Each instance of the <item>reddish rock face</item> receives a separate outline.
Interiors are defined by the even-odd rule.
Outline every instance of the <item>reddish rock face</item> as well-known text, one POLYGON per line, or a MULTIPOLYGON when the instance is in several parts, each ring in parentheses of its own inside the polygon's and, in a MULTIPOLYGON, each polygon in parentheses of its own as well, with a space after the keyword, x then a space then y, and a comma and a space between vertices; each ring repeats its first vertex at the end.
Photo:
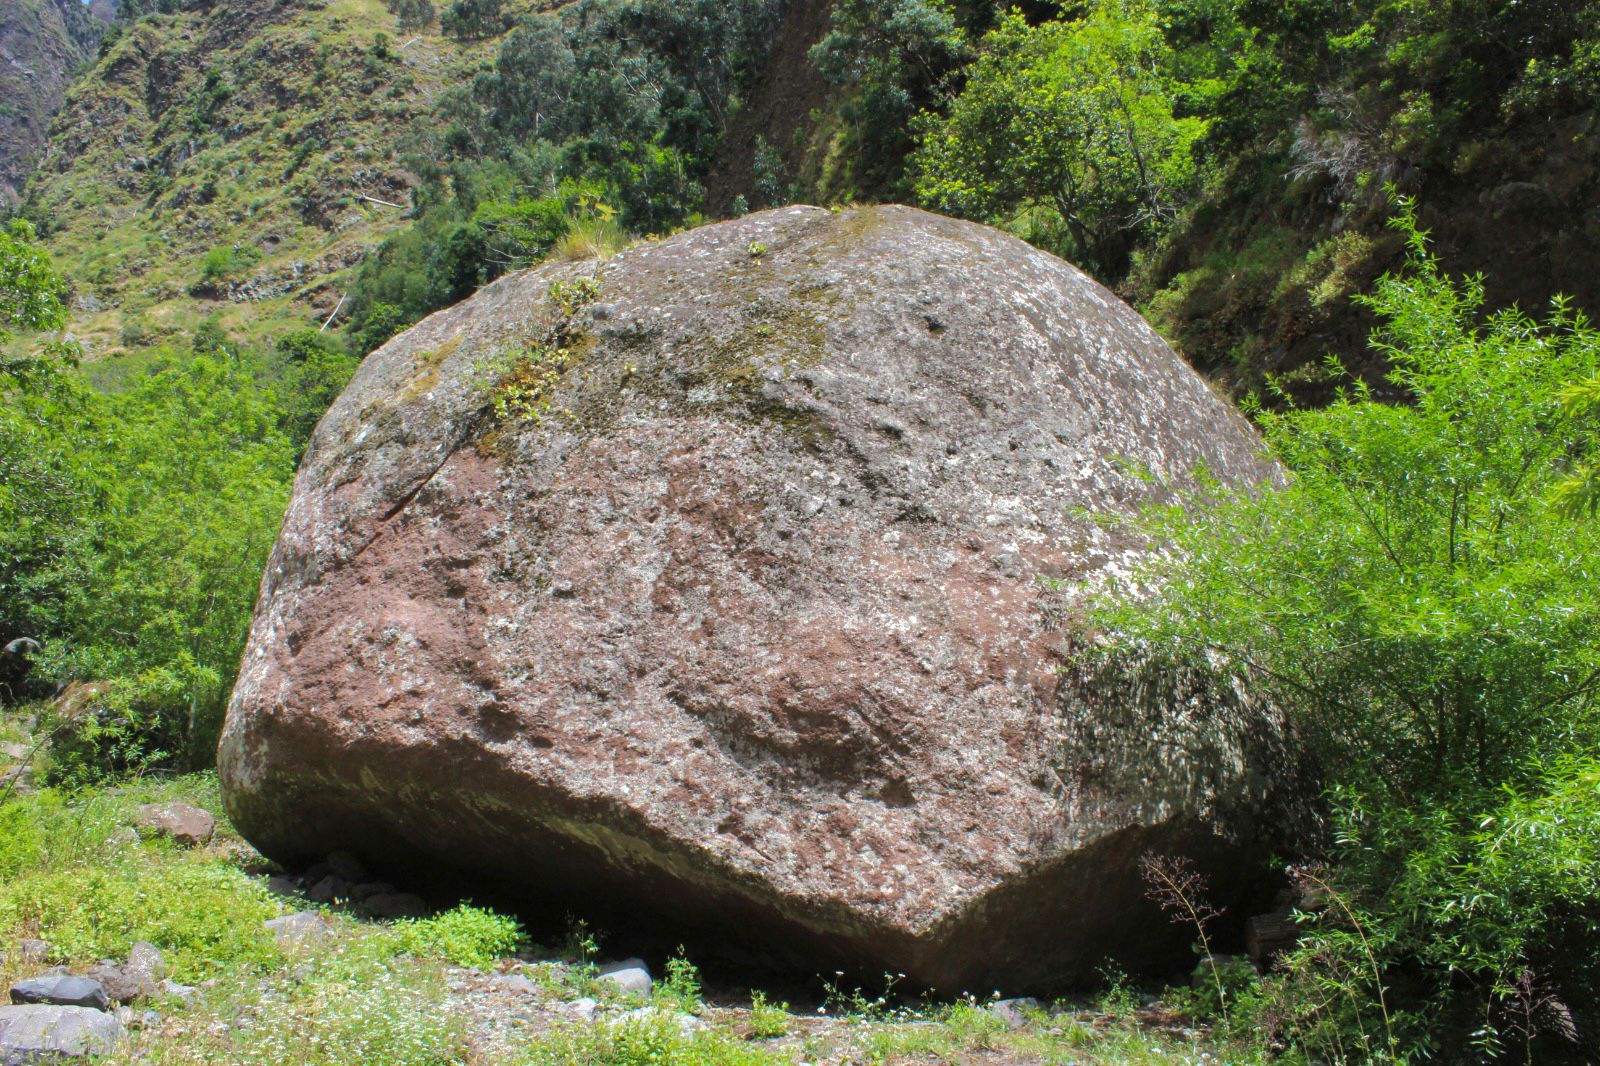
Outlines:
POLYGON ((1070 602, 1087 583, 1139 553, 1084 513, 1123 511, 1145 497, 1129 461, 1172 480, 1202 464, 1234 484, 1267 477, 1253 433, 1132 311, 1069 265, 987 228, 893 206, 836 212, 796 206, 694 231, 593 264, 556 266, 507 277, 374 352, 316 432, 268 572, 219 757, 228 805, 236 825, 265 853, 292 863, 346 848, 378 863, 425 860, 582 911, 597 900, 661 916, 678 926, 826 960, 849 960, 949 987, 1035 989, 1087 976, 1109 956, 1135 966, 1189 940, 1146 905, 1135 866, 1146 849, 1181 850, 1209 864, 1220 896, 1239 889, 1241 845, 1272 790, 1260 766, 1276 735, 1231 692, 1129 674, 1122 685, 1063 685, 1061 656, 1077 637, 1070 602))

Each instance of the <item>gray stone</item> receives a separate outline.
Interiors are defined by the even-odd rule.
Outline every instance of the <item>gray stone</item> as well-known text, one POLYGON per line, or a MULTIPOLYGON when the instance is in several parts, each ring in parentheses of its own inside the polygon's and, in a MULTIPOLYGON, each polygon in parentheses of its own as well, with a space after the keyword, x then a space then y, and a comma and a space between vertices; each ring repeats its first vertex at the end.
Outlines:
POLYGON ((368 897, 360 903, 358 910, 369 917, 386 920, 424 917, 427 913, 427 905, 421 897, 408 893, 386 893, 368 897))
POLYGON ((589 997, 582 997, 567 1004, 566 1009, 581 1020, 591 1021, 595 1018, 599 1005, 598 1001, 589 997))
POLYGON ((371 881, 353 885, 350 894, 352 898, 359 902, 374 896, 389 895, 399 891, 391 884, 380 881, 371 881))
POLYGON ((669 1026, 676 1028, 682 1035, 690 1035, 706 1028, 705 1022, 690 1015, 653 1006, 648 1006, 623 1012, 608 1020, 611 1025, 633 1026, 652 1029, 669 1026))
POLYGON ((281 898, 296 897, 302 895, 299 882, 291 876, 283 874, 275 874, 268 877, 265 882, 266 889, 272 894, 281 898))
POLYGON ((1030 997, 1023 997, 995 1001, 987 1005, 987 1010, 1001 1019, 1011 1029, 1020 1029, 1030 1021, 1032 1016, 1038 1014, 1042 1009, 1041 1001, 1030 997))
POLYGON ((0 1063, 9 1066, 51 1061, 55 1059, 107 1055, 113 1051, 123 1032, 121 1024, 109 1014, 91 1008, 51 1005, 29 1005, 25 1006, 0 1006, 0 1063))
POLYGON ((325 863, 328 872, 352 883, 358 882, 364 879, 366 875, 365 865, 349 851, 335 851, 327 856, 325 863))
POLYGON ((118 1006, 113 1013, 115 1018, 129 1031, 137 1031, 156 1028, 160 1023, 160 1015, 150 1010, 138 1010, 125 1006, 118 1006))
POLYGON ((292 949, 318 946, 330 940, 333 932, 326 920, 316 912, 304 911, 265 921, 263 926, 272 933, 280 947, 292 949))
POLYGON ((159 995, 166 971, 164 960, 159 950, 152 944, 140 941, 134 944, 127 962, 119 965, 114 960, 103 960, 87 972, 87 976, 101 983, 110 999, 122 1003, 130 1003, 137 999, 159 995))
POLYGON ((99 981, 84 977, 70 976, 54 976, 26 979, 13 984, 9 992, 13 1004, 41 1004, 83 1007, 104 1011, 108 1009, 110 1000, 105 989, 99 981))
POLYGON ((201 846, 210 842, 214 834, 216 822, 210 813, 193 805, 179 802, 145 805, 138 808, 134 821, 135 827, 143 834, 166 837, 183 847, 201 846))
POLYGON ((500 974, 490 978, 489 983, 497 990, 519 994, 534 995, 539 994, 539 986, 522 974, 500 974))
POLYGON ((186 1003, 193 1002, 201 996, 200 989, 195 986, 184 985, 168 979, 162 983, 162 993, 169 998, 186 1003))
POLYGON ((51 949, 49 943, 41 939, 33 938, 27 938, 19 941, 17 945, 17 956, 22 960, 34 963, 41 962, 50 957, 51 949))
POLYGON ((601 966, 596 979, 627 993, 642 996, 649 996, 653 988, 653 980, 645 963, 637 957, 601 966))
POLYGON ((1226 487, 1278 479, 1253 430, 1131 309, 1074 267, 997 230, 891 205, 829 211, 794 205, 639 245, 601 263, 553 264, 507 276, 396 337, 365 359, 309 445, 267 573, 218 754, 230 818, 262 852, 292 868, 342 847, 394 865, 434 866, 572 910, 598 899, 633 910, 667 936, 724 935, 809 969, 820 952, 944 988, 1050 989, 1089 979, 1108 954, 1129 966, 1166 964, 1190 937, 1146 898, 1138 858, 1154 849, 1190 856, 1220 908, 1252 896, 1254 856, 1278 850, 1280 767, 1296 765, 1281 720, 1211 671, 1138 660, 1100 675, 1062 668, 1098 636, 1083 623, 1082 599, 1150 550, 1115 521, 1206 470, 1226 487), (566 372, 518 412, 493 405, 508 383, 485 369, 560 353, 566 372), (601 323, 581 306, 592 285, 609 310, 601 323))
POLYGON ((328 904, 346 901, 350 898, 352 885, 339 875, 330 873, 320 879, 307 891, 306 896, 311 902, 328 904))

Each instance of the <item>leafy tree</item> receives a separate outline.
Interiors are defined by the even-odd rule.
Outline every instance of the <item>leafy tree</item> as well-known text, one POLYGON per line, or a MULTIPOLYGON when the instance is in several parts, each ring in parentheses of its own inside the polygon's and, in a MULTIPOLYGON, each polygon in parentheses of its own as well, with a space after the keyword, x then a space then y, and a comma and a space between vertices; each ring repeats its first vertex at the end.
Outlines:
MULTIPOLYGON (((57 274, 28 223, 15 219, 0 228, 0 562, 0 645, 39 635, 38 605, 59 597, 63 590, 54 582, 39 576, 81 536, 76 520, 82 491, 75 474, 73 457, 52 432, 51 413, 59 407, 73 407, 77 394, 64 372, 76 358, 76 349, 67 344, 46 344, 39 352, 5 355, 6 347, 16 340, 15 334, 57 329, 65 324, 67 282, 57 274)), ((0 680, 5 698, 16 695, 23 676, 15 669, 0 680)))
POLYGON ((400 29, 409 31, 425 29, 435 21, 436 13, 432 0, 388 0, 388 6, 395 15, 400 29))
MULTIPOLYGON (((1445 277, 1407 213, 1414 269, 1384 279, 1367 302, 1385 324, 1375 340, 1406 403, 1384 403, 1357 384, 1326 408, 1261 414, 1268 449, 1286 471, 1284 484, 1237 492, 1203 480, 1139 521, 1142 533, 1172 548, 1100 605, 1098 618, 1120 641, 1185 660, 1233 663, 1250 684, 1290 712, 1331 780, 1341 879, 1351 903, 1328 921, 1347 930, 1345 947, 1372 955, 1354 1003, 1380 1003, 1396 972, 1422 964, 1416 996, 1463 999, 1492 1033, 1503 1031, 1519 979, 1571 980, 1561 995, 1569 1003, 1600 967, 1600 900, 1594 892, 1600 840, 1570 813, 1594 808, 1600 735, 1600 526, 1570 517, 1551 496, 1596 444, 1593 426, 1564 411, 1569 385, 1600 373, 1600 333, 1562 301, 1543 324, 1512 310, 1482 318, 1482 284, 1445 277)), ((1300 975, 1323 980, 1314 952, 1300 959, 1300 975)))
POLYGON ((1195 146, 1208 129, 1204 118, 1178 116, 1174 100, 1192 87, 1172 78, 1173 55, 1150 4, 1117 0, 1098 4, 1081 20, 1031 26, 1018 14, 1009 15, 984 41, 982 55, 946 118, 930 122, 915 161, 918 195, 939 208, 970 217, 1002 222, 1027 217, 1035 230, 1063 226, 1076 253, 1113 276, 1125 267, 1133 237, 1153 233, 1172 216, 1196 178, 1195 146))
MULTIPOLYGON (((87 387, 65 344, 0 364, 0 643, 27 636, 43 644, 34 658, 38 675, 53 682, 96 682, 96 695, 57 755, 67 776, 102 773, 208 754, 239 660, 265 556, 274 538, 298 458, 312 425, 353 370, 353 361, 336 345, 312 332, 284 337, 276 358, 241 352, 213 320, 195 328, 190 353, 168 353, 124 391, 102 392, 87 387)), ((15 222, 0 233, 0 329, 32 331, 64 325, 66 287, 23 224, 15 222)), ((0 678, 6 699, 27 693, 19 677, 0 678)))
POLYGON ((506 27, 506 21, 503 12, 503 0, 455 0, 445 11, 440 20, 441 30, 445 34, 463 41, 479 40, 503 32, 506 27))
MULTIPOLYGON (((0 227, 0 329, 36 331, 57 328, 64 323, 67 285, 55 272, 46 254, 37 244, 33 227, 26 220, 14 219, 0 227)), ((9 341, 9 333, 2 336, 9 341)))
POLYGON ((948 0, 842 0, 832 6, 830 32, 811 50, 810 59, 831 83, 850 92, 842 113, 846 124, 846 153, 857 172, 856 181, 866 189, 893 189, 901 182, 903 162, 912 147, 911 120, 918 112, 942 104, 941 93, 948 77, 970 59, 971 53, 956 5, 948 0))

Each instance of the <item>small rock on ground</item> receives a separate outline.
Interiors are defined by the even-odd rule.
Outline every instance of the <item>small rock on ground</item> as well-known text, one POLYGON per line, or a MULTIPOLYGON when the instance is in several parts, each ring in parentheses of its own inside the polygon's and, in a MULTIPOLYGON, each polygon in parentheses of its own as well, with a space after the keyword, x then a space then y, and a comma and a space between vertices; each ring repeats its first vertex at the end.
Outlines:
POLYGON ((427 914, 427 904, 419 897, 410 893, 386 893, 372 896, 362 901, 358 907, 359 912, 371 918, 385 919, 420 918, 427 914))
POLYGON ((162 991, 167 997, 184 1002, 189 1002, 199 997, 199 991, 197 987, 178 983, 169 979, 162 982, 162 991))
POLYGON ((328 904, 350 899, 352 886, 347 880, 335 874, 328 874, 315 882, 305 895, 313 902, 328 904))
POLYGON ((304 877, 309 882, 314 882, 330 875, 335 876, 346 882, 355 883, 364 880, 366 873, 364 865, 349 852, 339 851, 330 854, 323 862, 314 865, 306 871, 304 877))
POLYGON ((994 1001, 987 1006, 987 1010, 1001 1019, 1011 1029, 1019 1029, 1026 1025, 1031 1015, 1040 1011, 1043 1007, 1038 1000, 1030 997, 994 1001))
POLYGON ((134 944, 127 962, 120 965, 112 960, 104 960, 89 970, 86 976, 101 983, 110 999, 123 1003, 130 1003, 137 999, 154 997, 161 992, 166 970, 161 952, 152 944, 141 941, 134 944))
POLYGON ((706 1028, 705 1023, 690 1015, 651 1006, 623 1012, 610 1020, 609 1025, 624 1025, 651 1026, 670 1024, 677 1028, 682 1035, 689 1035, 706 1028))
POLYGON ((317 945, 331 938, 331 929, 326 920, 314 912, 304 911, 265 921, 262 925, 273 934, 280 947, 297 947, 317 945))
POLYGON ((535 995, 539 993, 539 987, 527 977, 521 974, 505 974, 493 976, 489 980, 491 985, 500 990, 520 994, 535 995))
POLYGON ((20 1005, 36 1004, 81 1007, 104 1011, 108 1009, 110 1001, 105 989, 99 981, 83 977, 65 976, 45 976, 19 981, 10 988, 11 1002, 20 1005))
POLYGON ((622 991, 642 996, 649 996, 653 988, 653 981, 645 963, 637 958, 630 958, 623 961, 602 966, 596 979, 613 985, 622 991))
POLYGON ((52 1061, 58 1058, 77 1058, 109 1054, 123 1034, 123 1027, 114 1017, 101 1011, 84 1007, 53 1005, 0 1006, 0 1062, 6 1065, 52 1061))
POLYGON ((146 834, 167 837, 182 846, 190 847, 208 844, 214 835, 216 821, 209 812, 189 804, 175 802, 171 803, 142 805, 137 811, 134 822, 136 828, 146 834))

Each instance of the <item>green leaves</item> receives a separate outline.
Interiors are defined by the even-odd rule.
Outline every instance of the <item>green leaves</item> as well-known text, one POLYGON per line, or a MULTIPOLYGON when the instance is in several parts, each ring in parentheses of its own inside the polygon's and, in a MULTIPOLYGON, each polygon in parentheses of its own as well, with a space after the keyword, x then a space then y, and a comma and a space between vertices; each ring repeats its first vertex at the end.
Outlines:
POLYGON ((18 218, 0 227, 0 344, 4 341, 7 330, 34 332, 60 328, 65 322, 66 282, 57 275, 44 251, 36 243, 32 225, 18 218))
POLYGON ((123 391, 101 392, 85 387, 78 372, 61 366, 25 389, 12 382, 0 412, 0 620, 0 640, 26 635, 44 642, 34 667, 45 680, 98 682, 87 716, 58 744, 56 775, 75 780, 209 755, 239 661, 264 562, 275 538, 302 446, 312 426, 353 370, 353 361, 313 334, 287 337, 277 356, 239 355, 224 340, 197 356, 171 356, 150 365, 123 391))
MULTIPOLYGON (((1600 750, 1600 525, 1573 518, 1561 491, 1595 452, 1589 405, 1600 368, 1600 335, 1561 301, 1543 322, 1513 310, 1482 317, 1482 285, 1443 276, 1404 201, 1400 223, 1414 251, 1410 271, 1385 277, 1366 301, 1383 322, 1372 342, 1387 357, 1395 403, 1353 386, 1326 408, 1259 414, 1269 449, 1287 471, 1282 487, 1237 492, 1208 483, 1172 486, 1178 502, 1146 512, 1136 524, 1145 536, 1172 549, 1125 582, 1096 609, 1099 621, 1122 641, 1218 654, 1245 666, 1256 686, 1291 713, 1328 774, 1343 874, 1385 966, 1420 962, 1436 993, 1475 996, 1489 1039, 1514 984, 1551 961, 1551 946, 1560 943, 1567 973, 1599 970, 1600 842, 1591 827, 1600 750)), ((1324 980, 1317 960, 1346 924, 1335 920, 1295 979, 1324 980)))
POLYGON ((1110 1, 1096 4, 1083 19, 1030 25, 1015 11, 983 40, 983 52, 945 118, 926 119, 922 143, 915 157, 918 195, 944 211, 1000 222, 1043 212, 1068 233, 1077 256, 1111 272, 1122 268, 1132 237, 1154 233, 1175 214, 1183 194, 1197 179, 1195 147, 1208 128, 1206 119, 1177 113, 1177 98, 1207 95, 1175 74, 1179 66, 1149 3, 1110 1))

